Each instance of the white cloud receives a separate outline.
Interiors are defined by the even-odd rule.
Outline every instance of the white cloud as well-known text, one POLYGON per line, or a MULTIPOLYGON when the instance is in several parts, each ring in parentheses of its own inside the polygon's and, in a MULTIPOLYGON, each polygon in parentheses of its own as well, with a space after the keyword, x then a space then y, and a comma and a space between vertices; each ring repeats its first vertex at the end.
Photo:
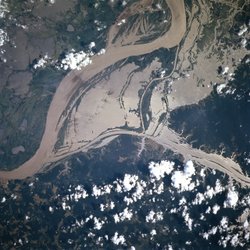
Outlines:
POLYGON ((180 171, 175 171, 171 178, 172 184, 173 188, 174 187, 180 191, 185 191, 192 190, 191 180, 184 172, 180 171))
POLYGON ((116 214, 113 216, 115 223, 118 223, 125 220, 131 220, 133 216, 133 213, 131 209, 129 209, 126 207, 123 212, 122 212, 118 214, 116 214))
POLYGON ((44 68, 48 62, 48 61, 50 58, 49 59, 48 55, 43 56, 45 57, 40 58, 37 62, 33 67, 35 69, 40 68, 44 68))
POLYGON ((4 196, 1 201, 1 203, 5 203, 6 202, 6 198, 4 196))
POLYGON ((105 49, 101 49, 97 54, 97 55, 101 55, 106 53, 106 50, 105 49))
POLYGON ((230 242, 232 246, 236 247, 239 243, 238 235, 239 236, 238 234, 235 234, 232 238, 230 242))
POLYGON ((185 197, 182 197, 179 202, 179 206, 185 205, 187 201, 185 197))
POLYGON ((157 235, 156 230, 154 229, 152 229, 150 233, 151 236, 153 236, 157 235))
POLYGON ((221 74, 224 75, 228 73, 229 71, 229 67, 227 66, 225 67, 224 68, 221 74))
POLYGON ((158 194, 160 194, 164 192, 164 184, 162 181, 158 186, 154 188, 154 192, 158 194))
POLYGON ((71 52, 66 55, 64 59, 62 59, 60 68, 61 67, 65 70, 71 69, 72 70, 76 69, 79 70, 83 67, 85 67, 90 64, 92 63, 92 61, 89 56, 89 55, 84 52, 85 51, 80 51, 76 53, 73 49, 71 52))
POLYGON ((95 42, 91 42, 89 45, 89 49, 91 49, 95 47, 95 45, 96 47, 95 42))
MULTIPOLYGON (((93 185, 92 190, 92 196, 95 196, 97 198, 100 196, 107 194, 110 194, 111 192, 112 185, 108 184, 109 185, 106 185, 98 187, 95 185, 93 185)), ((85 191, 86 195, 88 194, 85 191)))
POLYGON ((228 218, 224 216, 224 218, 223 216, 221 222, 220 220, 220 225, 222 228, 226 228, 228 225, 228 218))
POLYGON ((120 235, 120 237, 116 231, 114 235, 111 239, 111 241, 116 245, 123 245, 126 241, 123 235, 120 235))
POLYGON ((64 200, 62 203, 62 206, 63 210, 71 210, 71 207, 69 205, 68 206, 64 200))
POLYGON ((214 189, 215 193, 216 194, 220 193, 226 189, 222 186, 222 185, 219 179, 217 179, 216 182, 214 189))
POLYGON ((106 223, 99 218, 94 217, 94 229, 99 230, 102 228, 103 224, 104 224, 106 223))
POLYGON ((241 42, 242 47, 244 47, 245 48, 247 44, 247 39, 244 38, 241 42))
POLYGON ((173 249, 172 245, 168 245, 168 250, 173 250, 173 249))
POLYGON ((218 214, 216 213, 220 210, 220 206, 217 204, 215 204, 212 209, 213 210, 213 214, 218 214))
POLYGON ((174 163, 169 161, 164 160, 159 163, 151 162, 150 161, 149 168, 148 166, 150 172, 150 176, 154 179, 159 180, 165 176, 166 174, 168 175, 173 171, 174 163))
POLYGON ((138 181, 136 185, 136 189, 134 193, 132 195, 132 199, 133 197, 134 201, 136 201, 142 198, 144 194, 144 189, 146 188, 147 184, 145 181, 141 180, 139 181, 138 181))
POLYGON ((232 189, 230 189, 227 194, 227 199, 224 203, 224 207, 235 207, 237 204, 239 197, 238 198, 238 193, 232 189))
POLYGON ((247 219, 246 219, 243 225, 243 226, 246 230, 249 226, 249 223, 247 219))
POLYGON ((175 171, 172 176, 171 178, 172 184, 172 186, 179 190, 180 192, 185 191, 190 191, 194 189, 195 185, 196 184, 190 181, 192 181, 191 177, 195 174, 195 169, 192 161, 190 160, 188 161, 187 161, 184 167, 184 171, 175 171))
POLYGON ((8 40, 9 42, 9 38, 7 33, 2 29, 0 29, 0 47, 4 45, 8 40))
POLYGON ((210 206, 206 209, 205 213, 208 214, 211 212, 211 207, 210 206))
POLYGON ((135 187, 138 179, 138 176, 135 175, 125 174, 123 181, 124 190, 127 191, 129 191, 135 187))
POLYGON ((157 212, 154 212, 152 209, 146 217, 146 222, 157 223, 155 222, 163 220, 163 213, 161 211, 157 212))
POLYGON ((5 0, 0 0, 0 18, 4 18, 6 13, 9 12, 7 4, 7 1, 5 0))
POLYGON ((212 199, 215 194, 215 192, 214 188, 208 185, 206 188, 207 188, 207 190, 204 194, 205 197, 211 199, 212 199))
POLYGON ((98 188, 95 184, 92 189, 92 195, 96 197, 96 198, 100 196, 101 196, 102 192, 100 188, 98 188))
POLYGON ((225 84, 221 84, 217 85, 216 90, 218 94, 222 94, 223 93, 223 89, 225 89, 227 85, 224 83, 225 84))
POLYGON ((119 180, 117 180, 112 183, 115 184, 115 190, 117 193, 121 193, 123 189, 119 180))
POLYGON ((238 36, 242 36, 245 32, 247 32, 248 29, 246 25, 244 25, 240 27, 240 31, 238 32, 238 36))
POLYGON ((248 241, 250 238, 250 233, 249 232, 245 234, 244 239, 246 239, 248 241))
POLYGON ((191 219, 189 214, 187 212, 184 217, 185 223, 191 232, 192 228, 193 220, 191 219))
POLYGON ((205 199, 204 195, 202 193, 198 192, 196 195, 195 200, 191 203, 194 205, 198 205, 199 204, 200 205, 205 199))
POLYGON ((126 23, 126 19, 122 19, 121 21, 117 23, 117 26, 119 26, 126 23))
POLYGON ((190 177, 190 176, 194 175, 196 171, 195 170, 193 162, 190 160, 188 160, 185 165, 184 167, 184 171, 185 175, 190 177))

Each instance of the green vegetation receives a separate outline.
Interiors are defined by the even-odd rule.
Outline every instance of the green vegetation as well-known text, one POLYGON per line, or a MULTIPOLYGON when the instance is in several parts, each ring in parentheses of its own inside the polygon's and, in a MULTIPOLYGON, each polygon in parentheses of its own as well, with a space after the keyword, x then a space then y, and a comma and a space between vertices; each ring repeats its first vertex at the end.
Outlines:
POLYGON ((206 50, 207 46, 211 45, 213 40, 214 40, 216 23, 217 23, 216 20, 213 20, 212 22, 204 26, 203 27, 202 37, 201 38, 197 40, 197 46, 200 51, 206 50))
POLYGON ((96 45, 93 51, 98 51, 106 46, 106 38, 108 30, 111 24, 113 24, 116 18, 121 12, 124 8, 119 1, 112 9, 108 1, 99 1, 97 8, 93 2, 89 0, 85 1, 79 0, 72 11, 67 12, 64 19, 62 21, 52 24, 53 28, 57 33, 57 41, 60 41, 61 45, 66 49, 84 50, 84 51, 88 50, 88 47, 91 42, 94 41, 96 45), (74 27, 74 31, 67 31, 67 27, 69 24, 74 27), (109 15, 105 14, 109 12, 109 15))
POLYGON ((64 76, 65 72, 58 71, 51 68, 47 68, 37 71, 34 75, 34 77, 30 84, 30 91, 27 97, 23 98, 16 96, 14 91, 5 88, 0 92, 0 131, 3 131, 0 134, 0 169, 13 169, 27 160, 33 155, 39 146, 43 134, 47 112, 54 93, 58 84, 64 76), (20 152, 16 155, 12 154, 12 148, 22 145, 25 149, 25 152, 20 152), (21 129, 20 127, 24 119, 27 121, 27 125, 26 129, 21 129))
POLYGON ((42 98, 40 91, 33 92, 31 96, 24 101, 23 100, 12 95, 11 90, 3 90, 0 94, 0 118, 1 128, 3 132, 0 139, 0 148, 2 152, 0 155, 1 169, 12 169, 16 167, 20 164, 29 159, 35 152, 39 145, 44 128, 44 125, 46 117, 46 112, 49 106, 51 100, 51 96, 43 96, 42 98), (15 147, 19 146, 21 145, 25 148, 25 152, 21 152, 15 155, 12 154, 11 150, 15 147), (24 132, 19 128, 25 118, 27 121, 27 127, 24 132))
MULTIPOLYGON (((8 27, 10 40, 15 39, 17 32, 23 32, 23 36, 27 39, 26 47, 21 49, 27 50, 30 57, 30 65, 27 65, 27 70, 33 73, 33 78, 29 85, 29 92, 25 97, 17 96, 14 90, 3 87, 0 97, 0 169, 13 169, 27 160, 34 154, 38 147, 43 134, 48 108, 58 85, 67 72, 58 70, 50 66, 43 69, 33 69, 34 63, 38 60, 37 53, 40 53, 42 57, 49 51, 49 55, 55 61, 63 57, 64 53, 71 49, 88 51, 90 42, 95 41, 96 47, 92 49, 96 52, 105 47, 107 31, 109 27, 120 13, 125 8, 120 1, 116 2, 112 7, 108 1, 95 1, 99 4, 96 7, 92 0, 78 0, 72 4, 73 8, 65 6, 62 10, 50 8, 51 12, 48 16, 44 14, 45 8, 49 8, 48 1, 36 3, 28 1, 16 0, 9 0, 8 5, 10 12, 6 14, 9 18, 7 23, 0 23, 0 27, 4 25, 8 27), (20 152, 16 155, 12 154, 12 149, 19 146, 23 146, 26 152, 20 152), (29 32, 16 26, 16 23, 24 24, 29 28, 29 32), (24 120, 28 123, 25 129, 19 128, 24 120), (56 18, 51 19, 54 10, 56 18), (70 25, 74 28, 68 29, 68 25, 70 25)), ((11 64, 11 60, 8 60, 8 67, 13 69, 13 73, 17 69, 11 64)), ((13 61, 18 60, 20 58, 13 58, 13 61)), ((133 2, 129 0, 128 5, 133 2)), ((3 86, 8 83, 2 83, 3 86)))

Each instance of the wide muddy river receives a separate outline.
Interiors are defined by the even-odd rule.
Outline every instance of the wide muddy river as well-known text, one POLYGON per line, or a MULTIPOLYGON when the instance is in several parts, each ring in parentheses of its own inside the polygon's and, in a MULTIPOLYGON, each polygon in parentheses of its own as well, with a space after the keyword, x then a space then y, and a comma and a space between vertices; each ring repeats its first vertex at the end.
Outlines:
MULTIPOLYGON (((183 155, 186 160, 190 159, 199 164, 207 167, 217 169, 229 175, 244 186, 250 186, 250 179, 243 174, 239 165, 232 160, 215 154, 208 154, 200 150, 192 148, 190 145, 181 143, 181 137, 167 127, 168 126, 161 127, 161 131, 155 135, 147 134, 144 128, 142 133, 117 129, 113 129, 105 130, 95 136, 92 141, 85 143, 73 145, 63 153, 55 150, 55 146, 59 136, 59 132, 68 117, 67 108, 71 105, 72 99, 81 88, 83 88, 87 81, 108 67, 122 60, 132 56, 137 56, 147 54, 161 48, 172 48, 178 46, 184 37, 186 30, 186 18, 184 0, 165 0, 171 12, 171 25, 168 31, 160 37, 149 43, 124 46, 114 45, 108 42, 105 54, 93 56, 91 64, 80 70, 71 71, 62 81, 58 87, 49 108, 47 116, 45 130, 39 147, 33 157, 13 171, 0 171, 0 177, 2 180, 21 179, 31 176, 43 170, 45 166, 62 159, 74 153, 82 151, 87 151, 91 148, 99 147, 107 144, 114 138, 120 135, 125 134, 150 139, 170 149, 183 155)), ((144 92, 140 101, 140 114, 142 114, 142 109, 141 104, 143 100, 145 92, 144 92)), ((109 32, 113 33, 112 26, 109 32)), ((90 86, 85 91, 90 91, 90 86)), ((142 120, 142 128, 145 127, 142 120)), ((74 135, 68 134, 69 138, 74 135)), ((177 48, 176 59, 177 59, 178 50, 177 48)), ((92 127, 96 126, 93 122, 92 127)))

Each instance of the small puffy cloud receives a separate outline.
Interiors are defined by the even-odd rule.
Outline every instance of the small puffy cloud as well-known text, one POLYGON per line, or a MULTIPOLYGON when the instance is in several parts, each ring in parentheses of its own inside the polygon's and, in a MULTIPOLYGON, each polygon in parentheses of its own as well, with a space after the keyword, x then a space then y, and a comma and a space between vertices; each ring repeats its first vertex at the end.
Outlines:
POLYGON ((88 65, 92 63, 92 61, 89 57, 84 51, 80 51, 76 53, 75 52, 73 49, 71 52, 66 55, 64 59, 62 59, 60 67, 64 69, 65 70, 71 69, 72 70, 76 69, 79 70, 83 67, 85 67, 88 65))
POLYGON ((228 73, 229 71, 229 67, 227 66, 225 67, 224 68, 221 74, 224 75, 228 73))
POLYGON ((191 219, 189 213, 188 214, 185 210, 183 213, 184 214, 182 214, 186 225, 191 232, 193 225, 193 219, 191 219))
POLYGON ((207 188, 207 190, 204 194, 205 197, 209 199, 212 199, 215 194, 216 194, 214 188, 208 185, 207 188))
POLYGON ((211 212, 211 207, 210 206, 206 209, 205 213, 208 214, 211 212))
POLYGON ((116 231, 114 235, 111 239, 111 241, 116 245, 121 245, 125 244, 126 241, 123 235, 118 235, 118 234, 116 231))
POLYGON ((249 226, 249 223, 247 219, 246 219, 244 223, 243 222, 243 226, 246 230, 249 226))
MULTIPOLYGON (((112 187, 113 189, 112 185, 108 184, 109 185, 99 186, 99 187, 95 185, 93 185, 92 190, 92 196, 95 196, 97 198, 100 196, 107 194, 110 194, 111 192, 112 187)), ((86 193, 85 197, 89 196, 88 195, 85 191, 84 194, 86 193)))
POLYGON ((6 198, 4 196, 1 200, 1 203, 5 203, 6 202, 6 198))
POLYGON ((121 21, 117 23, 117 26, 119 26, 126 23, 126 19, 122 19, 121 21))
POLYGON ((187 161, 184 167, 184 172, 186 176, 190 176, 194 175, 196 171, 195 170, 193 162, 190 160, 188 161, 187 161))
POLYGON ((95 45, 96 47, 95 42, 91 42, 89 45, 89 49, 91 49, 95 47, 95 45))
POLYGON ((9 38, 7 33, 2 29, 0 29, 0 47, 4 45, 8 40, 9 42, 9 38))
POLYGON ((97 54, 97 55, 101 55, 106 53, 106 50, 105 49, 101 49, 97 54))
POLYGON ((95 184, 92 189, 92 195, 96 197, 97 197, 101 196, 102 192, 100 188, 98 188, 95 184))
POLYGON ((205 198, 203 194, 199 192, 196 194, 196 196, 193 202, 191 203, 194 205, 198 205, 199 204, 200 205, 204 200, 205 202, 205 198))
POLYGON ((159 211, 160 212, 155 212, 151 210, 147 216, 146 217, 146 222, 157 223, 155 222, 163 220, 163 212, 159 211))
POLYGON ((172 186, 179 190, 180 191, 185 191, 192 190, 194 187, 191 182, 191 178, 186 175, 185 174, 184 172, 180 171, 175 171, 171 178, 172 184, 172 186))
POLYGON ((216 213, 220 210, 220 206, 217 204, 215 204, 212 209, 213 210, 213 214, 218 214, 216 213))
POLYGON ((239 198, 238 196, 238 192, 235 191, 231 189, 232 190, 229 190, 227 194, 227 198, 225 202, 224 203, 224 207, 235 207, 237 204, 239 198))
POLYGON ((123 181, 124 190, 127 191, 129 191, 135 187, 138 179, 138 176, 135 175, 125 174, 123 181))
POLYGON ((105 222, 103 221, 99 218, 94 217, 94 229, 99 230, 100 230, 105 222))
POLYGON ((216 194, 221 193, 223 191, 224 191, 225 188, 223 187, 220 180, 218 179, 217 178, 215 185, 214 190, 216 194))
POLYGON ((165 176, 165 175, 169 175, 173 170, 174 164, 174 162, 164 160, 160 162, 161 163, 150 162, 149 167, 148 167, 150 172, 150 176, 154 179, 159 180, 165 176))
POLYGON ((71 210, 71 207, 68 205, 67 204, 65 200, 64 202, 63 200, 62 205, 63 210, 71 210))
POLYGON ((196 172, 192 161, 190 160, 188 161, 187 161, 184 167, 184 171, 175 171, 172 176, 171 178, 172 184, 172 186, 179 190, 180 192, 185 191, 190 191, 194 189, 195 185, 192 181, 191 177, 196 173, 194 172, 196 172))
POLYGON ((186 198, 184 197, 182 197, 179 202, 179 206, 185 205, 187 202, 186 198))
POLYGON ((239 245, 239 240, 238 236, 240 235, 236 234, 232 237, 232 238, 230 242, 233 247, 237 247, 235 246, 239 245))
POLYGON ((158 194, 160 194, 164 192, 164 184, 162 181, 158 186, 154 188, 154 192, 158 194))
POLYGON ((9 11, 8 7, 7 2, 6 0, 0 0, 0 18, 4 18, 6 13, 10 12, 9 11))
POLYGON ((228 218, 226 217, 222 217, 222 220, 220 221, 220 225, 222 228, 226 228, 228 225, 228 218))
POLYGON ((248 29, 246 25, 244 25, 240 27, 240 31, 238 32, 238 36, 242 36, 243 34, 247 32, 248 29))
POLYGON ((224 83, 222 84, 217 85, 216 90, 218 94, 222 94, 224 89, 228 86, 224 83))
POLYGON ((113 216, 115 223, 118 223, 125 220, 131 220, 133 216, 133 213, 131 209, 129 209, 126 207, 123 212, 122 212, 118 214, 116 214, 113 216))
POLYGON ((44 68, 48 62, 48 60, 49 60, 51 59, 47 56, 49 55, 45 55, 44 57, 40 58, 37 62, 33 67, 35 69, 40 68, 44 68))

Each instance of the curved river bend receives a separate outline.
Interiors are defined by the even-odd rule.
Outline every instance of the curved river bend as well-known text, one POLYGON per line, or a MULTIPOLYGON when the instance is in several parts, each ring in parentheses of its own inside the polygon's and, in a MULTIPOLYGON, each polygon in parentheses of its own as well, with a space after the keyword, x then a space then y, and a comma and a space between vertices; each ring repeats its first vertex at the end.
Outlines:
POLYGON ((190 159, 204 166, 217 169, 229 175, 244 186, 250 186, 250 179, 243 174, 239 165, 230 159, 214 154, 209 154, 197 149, 193 149, 190 145, 181 143, 181 138, 175 133, 167 127, 164 127, 161 133, 156 136, 130 131, 116 129, 104 132, 89 143, 83 146, 78 150, 70 151, 63 155, 57 155, 54 148, 57 141, 59 132, 62 125, 66 118, 62 116, 68 105, 71 99, 81 86, 94 76, 106 68, 123 59, 133 56, 137 56, 149 53, 161 48, 171 48, 179 45, 184 36, 186 29, 186 20, 184 0, 166 0, 168 6, 171 12, 172 18, 170 29, 162 36, 147 44, 131 45, 119 47, 110 45, 106 50, 105 54, 97 56, 93 56, 91 64, 79 71, 71 71, 62 81, 58 87, 49 108, 47 116, 45 130, 39 147, 33 157, 13 171, 0 171, 0 178, 4 180, 17 179, 23 179, 33 175, 42 170, 44 166, 77 152, 78 151, 86 151, 97 146, 102 146, 106 144, 113 138, 122 134, 127 134, 133 136, 148 138, 170 149, 183 155, 185 159, 190 159))

